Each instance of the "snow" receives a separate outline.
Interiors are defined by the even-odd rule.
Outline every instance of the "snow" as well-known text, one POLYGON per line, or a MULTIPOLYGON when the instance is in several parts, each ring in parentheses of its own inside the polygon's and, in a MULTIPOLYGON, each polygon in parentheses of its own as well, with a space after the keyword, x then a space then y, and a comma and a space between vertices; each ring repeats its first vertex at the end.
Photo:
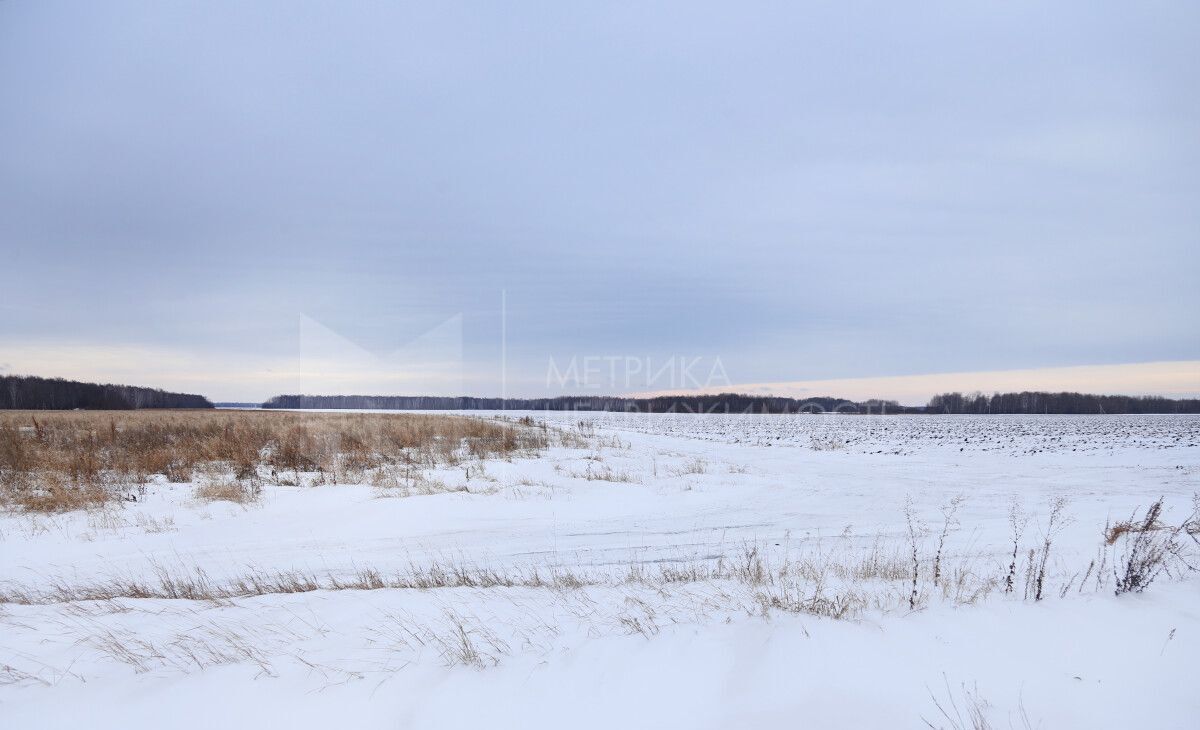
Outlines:
POLYGON ((1172 521, 1188 516, 1200 484, 1200 418, 1185 416, 1088 417, 766 416, 504 413, 596 434, 589 449, 554 448, 538 457, 438 469, 432 476, 469 491, 395 498, 367 485, 266 486, 261 504, 197 503, 189 486, 156 482, 139 501, 105 513, 0 517, 0 591, 88 584, 119 576, 153 581, 158 570, 190 575, 200 568, 217 583, 250 574, 300 570, 322 578, 350 578, 365 569, 398 575, 449 564, 512 573, 573 571, 590 579, 578 587, 459 587, 328 590, 201 601, 155 598, 0 605, 0 713, 6 727, 231 726, 704 728, 787 727, 953 727, 937 708, 953 699, 966 717, 967 692, 986 701, 993 727, 1036 727, 1193 727, 1200 705, 1193 674, 1200 647, 1200 579, 1162 577, 1144 593, 1114 596, 1111 586, 1078 579, 1093 560, 1120 549, 1102 546, 1101 529, 1164 496, 1172 521), (946 565, 988 576, 1003 574, 1013 548, 1009 512, 1014 504, 1031 517, 1020 550, 1040 545, 1053 499, 1065 496, 1067 521, 1053 537, 1048 598, 1039 602, 995 589, 975 602, 931 591, 915 611, 908 610, 904 583, 855 582, 829 574, 828 594, 857 589, 875 602, 845 619, 760 606, 760 589, 729 577, 663 584, 622 580, 632 567, 708 565, 758 547, 772 567, 790 560, 845 561, 881 545, 888 555, 909 545, 905 505, 911 503, 923 557, 932 556, 951 499, 963 499, 946 542, 946 565))

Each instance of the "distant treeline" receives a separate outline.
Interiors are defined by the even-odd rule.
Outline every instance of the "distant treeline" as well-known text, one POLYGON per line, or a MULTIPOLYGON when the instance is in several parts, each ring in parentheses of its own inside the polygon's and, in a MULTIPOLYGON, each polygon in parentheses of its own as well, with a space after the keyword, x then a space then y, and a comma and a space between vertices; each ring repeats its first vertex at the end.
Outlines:
POLYGON ((1152 396, 1141 397, 1116 395, 1100 395, 1066 392, 1056 393, 1038 392, 998 393, 986 395, 980 393, 964 394, 955 392, 933 396, 925 410, 931 413, 972 414, 1163 414, 1200 413, 1200 399, 1183 399, 1177 400, 1152 396))
POLYGON ((263 403, 262 408, 300 409, 453 410, 513 410, 604 411, 655 413, 766 413, 770 414, 811 413, 907 414, 918 413, 949 414, 1145 414, 1200 413, 1200 399, 1176 400, 1158 397, 1115 396, 1068 393, 1023 392, 987 395, 952 393, 937 395, 925 406, 902 406, 897 401, 870 400, 857 402, 842 398, 818 397, 806 399, 732 394, 630 398, 610 396, 566 396, 533 399, 423 396, 363 396, 279 395, 263 403))
POLYGON ((212 404, 204 396, 169 392, 157 389, 122 385, 88 383, 57 378, 51 379, 32 376, 0 376, 0 409, 60 410, 83 409, 104 409, 121 410, 151 408, 213 408, 212 404))
POLYGON ((655 413, 793 413, 816 412, 883 413, 922 412, 924 408, 906 408, 893 401, 868 401, 860 403, 834 397, 817 397, 801 400, 783 397, 770 397, 735 394, 685 396, 662 396, 650 398, 630 398, 610 396, 565 396, 535 399, 416 396, 337 396, 283 395, 274 397, 262 404, 262 408, 309 409, 452 410, 540 410, 563 411, 609 411, 655 413))

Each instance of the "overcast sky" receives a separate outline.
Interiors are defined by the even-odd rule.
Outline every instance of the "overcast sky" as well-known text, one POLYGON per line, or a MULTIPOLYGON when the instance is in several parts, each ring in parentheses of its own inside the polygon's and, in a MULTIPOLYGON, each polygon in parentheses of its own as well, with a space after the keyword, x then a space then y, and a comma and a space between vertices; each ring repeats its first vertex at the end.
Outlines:
POLYGON ((147 3, 0 1, 0 369, 184 388, 218 399, 260 399, 282 391, 539 395, 590 388, 660 390, 690 383, 638 381, 678 357, 704 360, 694 377, 760 384, 1183 361, 1181 384, 1127 386, 1178 394, 1200 388, 1200 5, 1193 3, 708 4, 582 3, 147 3), (556 377, 590 357, 606 363, 583 383, 556 377))

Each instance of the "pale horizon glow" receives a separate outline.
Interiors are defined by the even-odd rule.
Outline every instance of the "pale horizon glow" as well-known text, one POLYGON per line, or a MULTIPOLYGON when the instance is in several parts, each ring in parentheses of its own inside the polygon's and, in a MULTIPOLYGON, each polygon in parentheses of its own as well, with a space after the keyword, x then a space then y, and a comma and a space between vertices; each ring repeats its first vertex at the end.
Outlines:
MULTIPOLYGON (((311 351, 302 363, 301 358, 273 359, 251 358, 236 364, 160 349, 58 345, 7 350, 8 362, 0 363, 0 374, 32 375, 152 387, 203 395, 216 402, 261 402, 276 394, 346 395, 468 395, 500 397, 491 374, 466 374, 454 360, 436 361, 424 356, 421 371, 398 369, 391 357, 368 358, 348 343, 338 344, 336 334, 325 334, 333 349, 311 351)), ((948 392, 1003 392, 1036 391, 1131 395, 1155 395, 1173 398, 1200 398, 1200 360, 1099 365, 755 383, 736 383, 705 388, 669 389, 621 393, 618 388, 593 388, 564 393, 571 395, 625 395, 631 397, 735 393, 803 398, 829 396, 859 401, 875 398, 898 401, 904 405, 923 405, 934 394, 948 392)), ((532 392, 510 392, 510 397, 540 397, 532 392)), ((314 324, 314 333, 324 331, 314 324)))
POLYGON ((476 390, 487 385, 487 379, 475 381, 463 374, 461 360, 436 360, 425 354, 420 361, 421 370, 402 367, 392 357, 370 358, 350 346, 335 353, 323 352, 319 346, 302 356, 275 358, 245 355, 232 362, 224 358, 151 347, 66 345, 10 347, 4 351, 5 362, 0 362, 0 375, 25 375, 149 387, 203 395, 215 402, 261 402, 274 395, 293 394, 335 395, 344 394, 462 395, 464 390, 476 390))

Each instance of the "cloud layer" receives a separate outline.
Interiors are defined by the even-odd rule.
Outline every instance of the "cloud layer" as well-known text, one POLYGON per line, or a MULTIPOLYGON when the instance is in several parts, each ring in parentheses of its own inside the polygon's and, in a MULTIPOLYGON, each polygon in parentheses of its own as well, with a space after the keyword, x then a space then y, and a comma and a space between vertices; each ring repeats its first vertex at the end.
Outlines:
MULTIPOLYGON (((0 238, 4 253, 4 294, 0 304, 0 360, 21 371, 17 352, 160 352, 166 361, 219 364, 197 388, 218 398, 270 396, 255 372, 302 357, 301 324, 308 317, 370 353, 389 353, 450 319, 460 316, 463 389, 480 395, 500 392, 501 292, 508 292, 505 334, 509 394, 543 395, 548 360, 593 354, 637 358, 720 357, 734 382, 751 383, 1200 359, 1200 207, 1200 6, 1167 3, 1150 10, 1112 3, 895 6, 826 4, 541 4, 59 3, 0 3, 0 238)), ((413 389, 438 393, 446 372, 409 364, 385 375, 413 389)), ((130 362, 121 366, 135 383, 189 374, 130 362)), ((312 387, 362 390, 388 380, 329 380, 312 387)), ((58 366, 87 375, 89 357, 58 366)))

